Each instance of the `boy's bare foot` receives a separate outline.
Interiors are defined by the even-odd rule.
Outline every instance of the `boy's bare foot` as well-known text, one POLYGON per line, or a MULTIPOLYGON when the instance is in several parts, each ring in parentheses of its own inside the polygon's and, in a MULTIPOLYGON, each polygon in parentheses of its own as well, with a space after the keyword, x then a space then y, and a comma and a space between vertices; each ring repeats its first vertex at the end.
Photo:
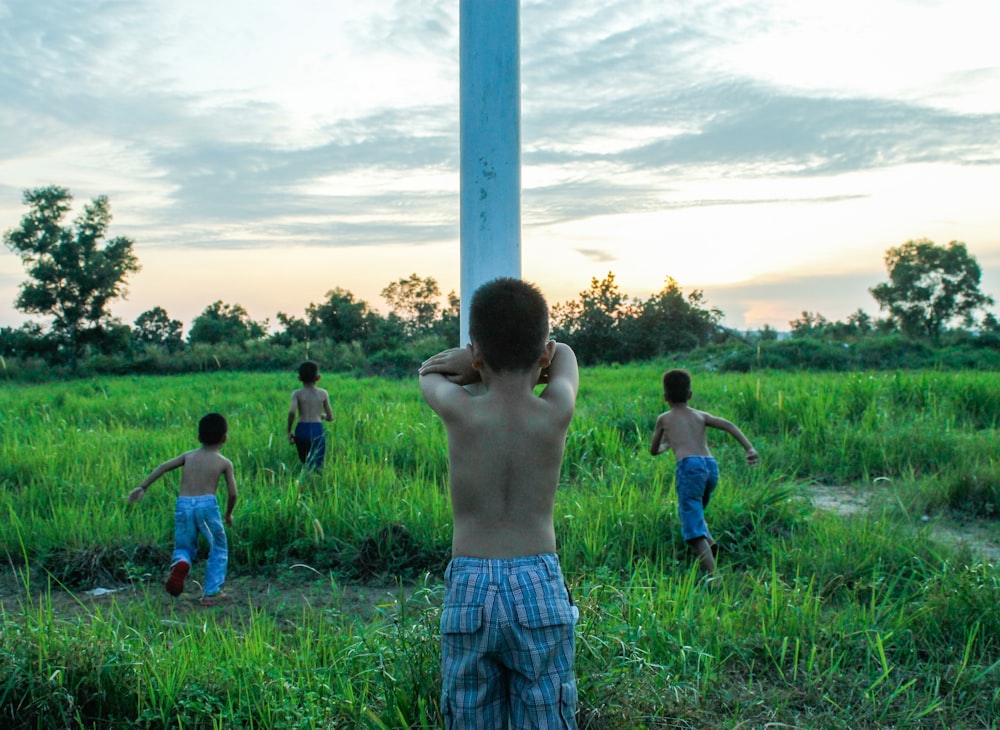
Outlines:
POLYGON ((215 594, 202 596, 199 602, 202 606, 214 606, 221 602, 227 601, 229 597, 223 591, 215 594))
POLYGON ((165 584, 165 588, 168 593, 173 596, 178 596, 183 592, 184 584, 190 568, 190 564, 186 561, 180 560, 173 565, 169 576, 165 584))

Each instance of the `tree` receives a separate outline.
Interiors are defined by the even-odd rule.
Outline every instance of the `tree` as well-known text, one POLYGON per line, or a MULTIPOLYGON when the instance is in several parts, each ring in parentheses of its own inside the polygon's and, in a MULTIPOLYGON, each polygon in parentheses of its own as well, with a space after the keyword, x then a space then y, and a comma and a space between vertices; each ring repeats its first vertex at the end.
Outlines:
POLYGON ((694 290, 685 296, 676 280, 668 276, 664 288, 646 300, 632 306, 638 315, 633 319, 625 320, 623 328, 630 335, 626 338, 631 354, 630 359, 644 359, 669 353, 687 351, 708 344, 719 328, 723 313, 715 308, 706 308, 702 290, 694 290))
POLYGON ((144 312, 135 320, 132 332, 132 340, 140 348, 150 345, 159 346, 171 351, 176 351, 183 346, 182 332, 183 324, 178 320, 172 320, 162 307, 158 306, 144 312))
POLYGON ((879 284, 869 290, 882 309, 887 310, 891 321, 904 333, 913 336, 923 336, 938 339, 949 323, 960 317, 967 327, 973 325, 973 313, 993 303, 993 299, 980 291, 981 270, 975 258, 969 254, 964 243, 953 241, 946 246, 938 246, 926 239, 910 241, 888 250, 884 258, 891 281, 879 284))
POLYGON ((441 295, 439 285, 433 277, 421 278, 414 272, 407 278, 401 279, 390 284, 382 290, 381 295, 389 305, 391 314, 395 314, 403 322, 406 335, 411 336, 426 334, 433 326, 440 309, 439 299, 441 295))
POLYGON ((310 331, 315 332, 316 336, 328 338, 335 342, 361 342, 367 339, 369 332, 372 328, 371 313, 366 302, 355 299, 354 294, 337 286, 336 288, 327 292, 325 301, 320 304, 310 304, 306 311, 310 331))
POLYGON ((453 289, 447 296, 447 307, 441 310, 440 316, 432 326, 432 332, 442 338, 450 346, 458 346, 461 340, 460 325, 460 298, 453 289))
POLYGON ((282 330, 274 332, 269 339, 272 343, 287 347, 300 343, 308 343, 314 339, 314 334, 308 323, 303 319, 279 311, 275 316, 282 330))
POLYGON ((245 308, 238 304, 232 305, 217 301, 210 305, 193 321, 188 340, 192 344, 202 343, 209 344, 242 344, 250 340, 261 339, 266 335, 267 321, 259 323, 252 320, 245 308))
POLYGON ((632 314, 629 308, 627 295, 621 292, 615 281, 615 274, 610 271, 602 281, 592 276, 590 288, 580 293, 580 300, 554 305, 551 314, 554 335, 572 346, 581 363, 588 364, 603 362, 624 361, 630 358, 622 336, 621 327, 623 320, 632 314))
POLYGON ((803 310, 801 318, 789 321, 792 337, 799 338, 816 336, 822 334, 829 325, 829 321, 821 313, 815 313, 803 310))
POLYGON ((111 321, 107 306, 113 299, 125 296, 124 282, 128 275, 141 270, 133 250, 133 241, 121 235, 101 245, 111 221, 110 205, 106 196, 98 196, 87 206, 71 228, 64 227, 62 221, 71 208, 72 197, 66 188, 54 186, 25 190, 22 202, 31 209, 22 219, 20 226, 4 233, 4 245, 20 255, 30 279, 22 284, 15 306, 25 313, 52 316, 52 332, 63 340, 70 356, 71 367, 75 369, 80 355, 87 341, 98 341, 105 337, 105 326, 111 321))

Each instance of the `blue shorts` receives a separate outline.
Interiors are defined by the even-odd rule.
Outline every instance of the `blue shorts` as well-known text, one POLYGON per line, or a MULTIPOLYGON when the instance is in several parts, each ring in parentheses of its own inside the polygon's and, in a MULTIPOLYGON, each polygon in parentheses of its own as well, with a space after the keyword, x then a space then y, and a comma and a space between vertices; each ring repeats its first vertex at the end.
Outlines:
POLYGON ((689 456, 678 461, 676 465, 675 480, 678 499, 678 511, 683 539, 687 541, 701 537, 711 540, 711 535, 705 522, 704 511, 719 480, 719 470, 716 460, 710 456, 689 456))
POLYGON ((294 434, 295 443, 300 461, 308 467, 318 469, 324 465, 326 447, 325 434, 322 422, 299 422, 296 426, 294 434))
POLYGON ((447 729, 467 728, 502 730, 509 727, 545 730, 576 730, 577 687, 574 672, 574 632, 579 613, 572 604, 555 554, 543 554, 512 559, 453 558, 445 573, 446 592, 441 621, 442 641, 442 711, 447 729))

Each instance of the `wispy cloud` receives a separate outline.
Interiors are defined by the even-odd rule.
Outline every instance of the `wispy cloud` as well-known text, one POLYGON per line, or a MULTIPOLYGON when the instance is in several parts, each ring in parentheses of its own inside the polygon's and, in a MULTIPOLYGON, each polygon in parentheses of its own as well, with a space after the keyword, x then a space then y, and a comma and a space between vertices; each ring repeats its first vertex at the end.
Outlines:
MULTIPOLYGON (((329 247, 427 246, 458 238, 458 7, 452 0, 299 1, 292 3, 94 0, 0 0, 0 229, 17 224, 22 189, 43 184, 70 184, 77 197, 109 194, 116 213, 129 222, 128 234, 158 247, 255 249, 283 243, 329 247)), ((974 55, 942 36, 937 69, 920 55, 921 75, 894 87, 907 65, 893 57, 876 66, 879 52, 925 53, 899 41, 928 38, 938 14, 949 10, 954 26, 973 37, 988 20, 970 0, 953 3, 896 0, 887 8, 870 8, 867 30, 853 39, 853 53, 831 53, 836 41, 820 40, 813 49, 798 40, 824 27, 850 28, 860 1, 813 13, 802 4, 756 0, 576 0, 572 3, 521 0, 523 224, 532 231, 609 216, 794 204, 813 208, 874 199, 874 191, 735 189, 733 181, 833 179, 913 165, 1000 167, 1000 103, 981 90, 1000 90, 1000 54, 984 50, 974 55), (708 190, 714 180, 731 184, 727 190, 708 190), (815 85, 798 67, 816 69, 815 85), (868 64, 854 69, 852 54, 868 64)), ((588 263, 620 262, 641 247, 590 241, 571 247, 588 263)))

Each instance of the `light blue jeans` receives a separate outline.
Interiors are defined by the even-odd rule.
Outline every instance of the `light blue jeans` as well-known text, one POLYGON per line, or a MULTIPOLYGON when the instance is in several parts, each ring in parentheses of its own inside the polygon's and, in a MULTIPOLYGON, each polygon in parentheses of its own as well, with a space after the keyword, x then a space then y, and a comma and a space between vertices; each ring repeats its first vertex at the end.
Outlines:
POLYGON ((182 496, 177 498, 175 508, 175 542, 171 565, 183 560, 192 565, 197 554, 199 532, 206 539, 209 549, 203 595, 210 596, 219 593, 225 580, 228 561, 228 542, 217 498, 214 494, 194 497, 182 496))

